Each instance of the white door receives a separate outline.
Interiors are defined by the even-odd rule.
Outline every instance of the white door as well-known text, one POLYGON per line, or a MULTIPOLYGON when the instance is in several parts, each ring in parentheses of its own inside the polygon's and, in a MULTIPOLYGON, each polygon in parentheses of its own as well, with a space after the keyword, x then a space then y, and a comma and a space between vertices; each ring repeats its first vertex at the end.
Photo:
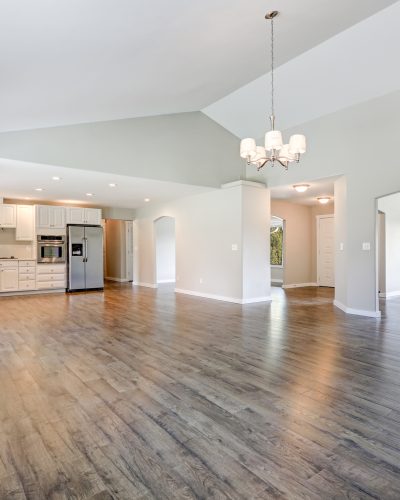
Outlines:
POLYGON ((31 241, 34 239, 34 207, 31 205, 17 205, 17 215, 16 236, 16 240, 31 241))
POLYGON ((85 223, 93 225, 99 225, 101 222, 101 217, 100 210, 98 209, 88 208, 86 209, 85 210, 85 223))
POLYGON ((37 227, 44 228, 49 228, 50 226, 50 207, 48 206, 37 206, 37 214, 36 212, 37 220, 37 224, 36 222, 37 227))
POLYGON ((334 216, 322 216, 317 219, 318 223, 318 286, 333 287, 335 286, 335 249, 334 226, 334 216))
POLYGON ((0 277, 0 288, 2 292, 7 292, 14 291, 18 290, 18 268, 5 268, 0 271, 1 276, 0 277))
POLYGON ((63 207, 51 207, 50 220, 50 227, 60 229, 64 229, 65 227, 65 208, 63 207))
POLYGON ((67 210, 67 223, 72 224, 83 224, 84 222, 84 215, 85 209, 80 207, 68 207, 67 210))

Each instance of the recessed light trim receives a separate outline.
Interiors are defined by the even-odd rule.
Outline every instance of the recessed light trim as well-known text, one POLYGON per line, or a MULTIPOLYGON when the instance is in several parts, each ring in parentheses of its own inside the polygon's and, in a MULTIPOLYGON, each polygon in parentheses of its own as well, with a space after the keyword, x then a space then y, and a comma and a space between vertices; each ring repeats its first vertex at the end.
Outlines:
POLYGON ((39 188, 35 188, 35 192, 36 191, 40 192, 43 191, 43 188, 37 187, 39 188))
POLYGON ((150 198, 145 198, 144 200, 145 202, 149 202, 150 200, 150 198))
POLYGON ((117 187, 117 184, 115 183, 109 183, 109 187, 113 188, 117 187))
POLYGON ((93 196, 93 193, 88 192, 87 194, 86 192, 86 196, 91 197, 93 196))
POLYGON ((310 185, 308 184, 295 184, 297 185, 293 185, 293 187, 297 192, 302 193, 306 191, 310 188, 310 185))
POLYGON ((57 176, 53 176, 52 179, 54 181, 60 181, 61 179, 61 177, 57 176))

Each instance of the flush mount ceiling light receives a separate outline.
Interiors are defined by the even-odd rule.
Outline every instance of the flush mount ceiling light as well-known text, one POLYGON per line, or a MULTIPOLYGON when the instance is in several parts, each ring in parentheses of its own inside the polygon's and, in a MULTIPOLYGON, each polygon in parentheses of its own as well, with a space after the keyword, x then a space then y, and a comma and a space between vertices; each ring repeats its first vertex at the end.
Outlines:
POLYGON ((35 191, 41 192, 42 190, 43 192, 43 188, 38 188, 40 187, 36 188, 35 187, 35 191))
POLYGON ((258 171, 270 161, 273 167, 276 161, 287 170, 290 162, 300 162, 300 155, 306 152, 306 139, 304 135, 296 134, 291 136, 288 144, 283 144, 282 133, 275 129, 274 88, 274 68, 275 64, 274 55, 274 18, 279 14, 278 10, 266 13, 265 19, 271 22, 271 113, 270 118, 271 130, 265 134, 265 147, 261 146, 257 146, 255 140, 251 138, 242 139, 240 147, 240 156, 246 160, 247 165, 255 165, 258 171))
POLYGON ((86 196, 91 197, 93 196, 93 193, 86 193, 86 196))
POLYGON ((331 199, 331 197, 327 196, 320 196, 322 197, 318 197, 317 199, 320 204, 325 204, 329 203, 329 202, 331 199))
POLYGON ((54 181, 60 181, 61 179, 61 177, 57 176, 53 176, 52 179, 54 181))
POLYGON ((297 192, 302 193, 308 190, 310 186, 309 184, 296 184, 298 185, 293 185, 293 187, 297 192))
POLYGON ((115 183, 109 183, 109 187, 114 188, 118 185, 115 183))

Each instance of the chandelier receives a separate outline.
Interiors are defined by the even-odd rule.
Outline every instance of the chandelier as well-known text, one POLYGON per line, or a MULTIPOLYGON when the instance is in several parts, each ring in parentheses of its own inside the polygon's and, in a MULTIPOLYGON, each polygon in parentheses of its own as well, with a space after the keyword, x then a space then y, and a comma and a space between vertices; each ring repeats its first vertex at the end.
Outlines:
POLYGON ((265 147, 256 145, 256 141, 250 137, 242 140, 240 146, 240 156, 245 159, 248 165, 255 165, 258 171, 270 161, 273 167, 276 161, 287 170, 290 162, 300 162, 300 155, 306 152, 306 139, 304 135, 296 134, 291 136, 288 144, 283 144, 282 134, 279 130, 275 130, 274 97, 274 67, 275 63, 274 56, 274 18, 280 13, 277 11, 273 11, 266 14, 265 18, 271 22, 271 113, 270 117, 271 130, 265 134, 265 147))

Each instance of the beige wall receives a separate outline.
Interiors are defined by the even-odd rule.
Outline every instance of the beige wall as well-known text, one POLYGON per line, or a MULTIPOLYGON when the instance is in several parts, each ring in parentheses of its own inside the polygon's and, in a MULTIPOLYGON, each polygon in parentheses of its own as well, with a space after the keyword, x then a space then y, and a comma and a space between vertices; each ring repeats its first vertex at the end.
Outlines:
POLYGON ((276 200, 271 200, 271 215, 279 217, 285 220, 284 245, 284 259, 283 272, 278 268, 272 268, 272 277, 275 279, 283 279, 283 285, 293 285, 315 283, 317 282, 317 256, 316 217, 319 215, 334 214, 334 207, 333 203, 324 206, 320 204, 312 206, 308 206, 288 201, 276 200))
POLYGON ((106 268, 105 277, 118 280, 126 280, 126 252, 125 229, 125 222, 120 220, 111 220, 107 219, 105 226, 106 263, 106 268))

